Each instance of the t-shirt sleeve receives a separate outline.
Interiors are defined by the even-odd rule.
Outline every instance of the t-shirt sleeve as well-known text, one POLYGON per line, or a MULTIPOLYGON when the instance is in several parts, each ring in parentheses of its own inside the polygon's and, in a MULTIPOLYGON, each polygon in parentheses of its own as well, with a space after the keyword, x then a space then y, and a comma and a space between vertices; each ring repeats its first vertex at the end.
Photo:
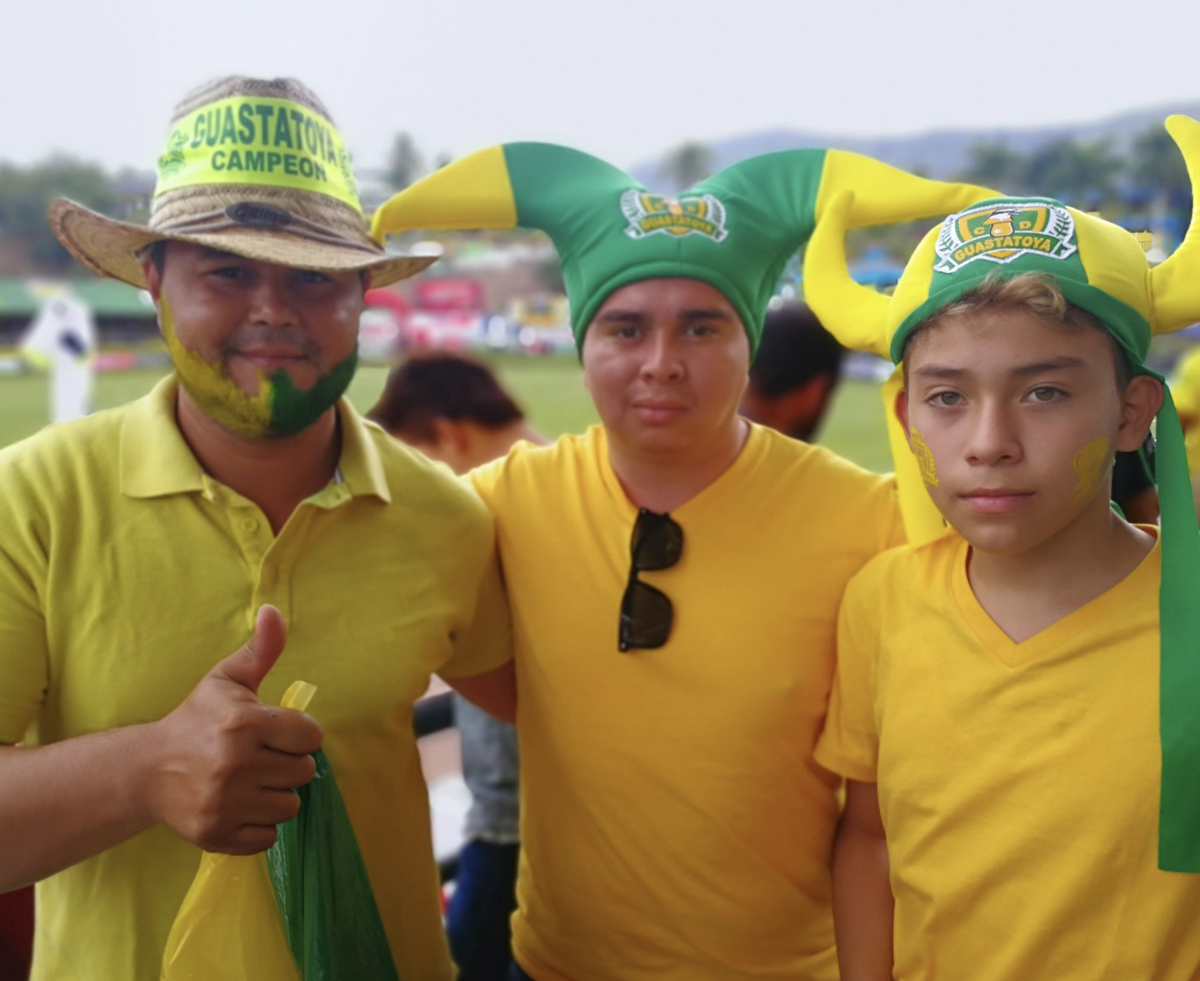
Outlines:
MULTIPOLYGON (((512 658, 512 644, 510 610, 494 539, 494 521, 489 518, 488 525, 493 542, 479 583, 473 617, 468 627, 456 638, 452 656, 437 673, 445 678, 468 677, 486 672, 501 666, 512 658)), ((459 479, 487 506, 490 515, 493 505, 495 485, 503 460, 473 470, 459 479)))
POLYGON ((37 583, 41 577, 37 568, 36 555, 31 553, 30 530, 17 523, 17 517, 0 508, 0 526, 8 529, 0 539, 0 744, 19 743, 38 712, 47 687, 49 658, 46 625, 37 583))
POLYGON ((837 638, 837 665, 825 724, 815 751, 816 760, 825 768, 848 778, 865 782, 875 782, 878 756, 878 736, 875 713, 879 623, 877 614, 880 597, 872 566, 868 566, 848 584, 839 612, 837 638))
POLYGON ((438 674, 447 678, 468 677, 494 670, 512 659, 512 636, 509 606, 494 549, 488 559, 480 580, 473 616, 467 627, 454 638, 454 649, 452 655, 439 670, 438 674))

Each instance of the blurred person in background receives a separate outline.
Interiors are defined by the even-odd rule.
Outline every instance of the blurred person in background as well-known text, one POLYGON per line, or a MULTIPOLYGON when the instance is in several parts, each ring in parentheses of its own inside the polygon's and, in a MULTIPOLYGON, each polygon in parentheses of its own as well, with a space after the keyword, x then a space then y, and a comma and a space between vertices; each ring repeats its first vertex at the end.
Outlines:
POLYGON ((805 442, 813 441, 838 385, 844 349, 823 326, 807 306, 796 301, 768 307, 759 349, 750 367, 748 387, 742 399, 740 411, 748 419, 805 442))
MULTIPOLYGON (((456 694, 455 715, 461 742, 463 778, 472 796, 446 921, 451 950, 460 971, 460 981, 504 981, 512 959, 510 918, 516 907, 516 883, 519 846, 519 755, 515 726, 496 719, 456 694)), ((366 415, 394 436, 461 474, 506 454, 520 440, 542 446, 546 441, 526 423, 524 413, 483 362, 458 354, 433 352, 414 356, 390 372, 380 400, 366 415)))

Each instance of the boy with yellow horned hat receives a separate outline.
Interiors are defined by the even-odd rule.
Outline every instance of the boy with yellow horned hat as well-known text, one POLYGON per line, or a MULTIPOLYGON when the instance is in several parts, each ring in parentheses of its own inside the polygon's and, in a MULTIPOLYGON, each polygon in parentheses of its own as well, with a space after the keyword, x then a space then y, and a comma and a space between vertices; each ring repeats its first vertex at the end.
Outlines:
MULTIPOLYGON (((890 300, 855 286, 846 273, 840 201, 810 244, 805 280, 808 300, 845 344, 874 349, 903 364, 905 389, 896 404, 930 500, 953 532, 929 535, 875 559, 850 582, 839 617, 837 675, 817 760, 850 780, 833 866, 835 918, 843 979, 1058 981, 1067 977, 1183 981, 1200 977, 1200 875, 1200 850, 1200 602, 1196 602, 1200 549, 1179 428, 1169 392, 1144 363, 1152 333, 1179 329, 1200 316, 1200 197, 1188 237, 1174 256, 1152 271, 1135 237, 1116 226, 1044 198, 997 198, 953 214, 924 238, 890 300), (1162 527, 1128 525, 1108 504, 1113 453, 1138 449, 1156 412, 1162 527)), ((1166 124, 1186 157, 1193 184, 1200 180, 1200 124, 1178 115, 1166 124)))
POLYGON ((798 151, 751 159, 723 171, 674 200, 652 194, 614 166, 565 147, 522 143, 482 150, 404 191, 376 213, 374 230, 534 226, 550 233, 561 258, 585 380, 603 424, 546 448, 520 446, 503 461, 473 472, 472 481, 493 511, 514 621, 522 763, 522 851, 514 932, 515 977, 545 981, 746 981, 763 978, 820 981, 836 977, 827 864, 837 813, 837 780, 811 758, 832 674, 835 612, 844 584, 868 558, 897 539, 892 485, 829 454, 741 420, 738 409, 767 305, 781 270, 839 188, 862 191, 852 219, 862 224, 909 218, 976 200, 990 192, 918 179, 865 158, 834 151, 798 151))
POLYGON ((405 978, 449 981, 454 973, 442 932, 426 796, 411 728, 412 705, 437 670, 463 691, 508 660, 508 619, 495 561, 493 523, 481 502, 454 479, 358 416, 342 395, 353 374, 364 288, 412 275, 429 261, 389 256, 368 237, 343 144, 321 102, 295 80, 233 77, 197 89, 175 112, 148 228, 115 222, 65 200, 54 203, 50 221, 63 244, 89 268, 149 290, 176 370, 147 396, 124 407, 48 429, 0 454, 0 745, 0 768, 0 892, 38 881, 34 981, 150 981, 160 976, 168 932, 205 851, 239 854, 262 852, 300 808, 296 789, 312 781, 319 746, 335 773, 380 916, 371 923, 337 923, 363 956, 405 978), (279 705, 285 686, 299 677, 318 686, 312 716, 279 705))

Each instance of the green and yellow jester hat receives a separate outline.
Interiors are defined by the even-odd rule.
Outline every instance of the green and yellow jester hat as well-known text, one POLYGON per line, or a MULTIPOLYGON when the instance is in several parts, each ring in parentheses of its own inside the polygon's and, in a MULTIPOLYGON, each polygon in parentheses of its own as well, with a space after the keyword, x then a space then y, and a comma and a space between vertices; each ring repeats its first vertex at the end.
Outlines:
POLYGON ((549 143, 511 143, 484 149, 451 164, 394 196, 373 215, 372 234, 380 242, 389 233, 416 230, 531 228, 547 231, 560 254, 576 342, 581 349, 585 330, 604 300, 617 288, 651 278, 692 278, 711 284, 723 294, 739 314, 756 350, 766 309, 786 261, 807 241, 820 215, 839 191, 853 188, 856 198, 848 220, 855 226, 899 221, 945 213, 994 193, 980 187, 925 180, 857 154, 833 150, 794 150, 759 156, 733 165, 673 199, 653 194, 625 172, 586 153, 549 143))
MULTIPOLYGON (((978 286, 990 273, 1008 277, 1032 271, 1054 275, 1068 301, 1101 321, 1127 353, 1134 371, 1162 378, 1144 365, 1152 335, 1174 331, 1200 320, 1200 123, 1176 114, 1165 125, 1186 159, 1196 202, 1184 244, 1166 261, 1152 269, 1138 240, 1125 229, 1047 198, 993 198, 951 215, 928 233, 909 261, 892 298, 858 285, 849 277, 843 236, 852 210, 845 197, 834 203, 811 239, 805 262, 805 296, 824 324, 845 346, 877 353, 899 364, 908 337, 920 323, 978 286)), ((1200 872, 1200 693, 1200 540, 1180 426, 1168 386, 1157 420, 1157 468, 1162 524, 1160 719, 1163 759, 1159 830, 1159 867, 1167 871, 1200 872)), ((922 485, 921 466, 927 462, 917 441, 911 451, 890 408, 902 383, 899 369, 885 390, 903 514, 911 543, 918 544, 943 534, 945 524, 922 485)))

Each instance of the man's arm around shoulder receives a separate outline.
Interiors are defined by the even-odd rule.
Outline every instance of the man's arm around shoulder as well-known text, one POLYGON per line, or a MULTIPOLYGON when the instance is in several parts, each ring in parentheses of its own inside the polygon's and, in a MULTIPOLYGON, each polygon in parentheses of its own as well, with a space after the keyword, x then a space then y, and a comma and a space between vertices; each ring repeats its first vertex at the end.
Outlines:
POLYGON ((504 722, 515 723, 516 717, 517 694, 514 661, 510 660, 498 668, 479 674, 467 677, 443 677, 444 681, 459 694, 483 710, 504 722))

